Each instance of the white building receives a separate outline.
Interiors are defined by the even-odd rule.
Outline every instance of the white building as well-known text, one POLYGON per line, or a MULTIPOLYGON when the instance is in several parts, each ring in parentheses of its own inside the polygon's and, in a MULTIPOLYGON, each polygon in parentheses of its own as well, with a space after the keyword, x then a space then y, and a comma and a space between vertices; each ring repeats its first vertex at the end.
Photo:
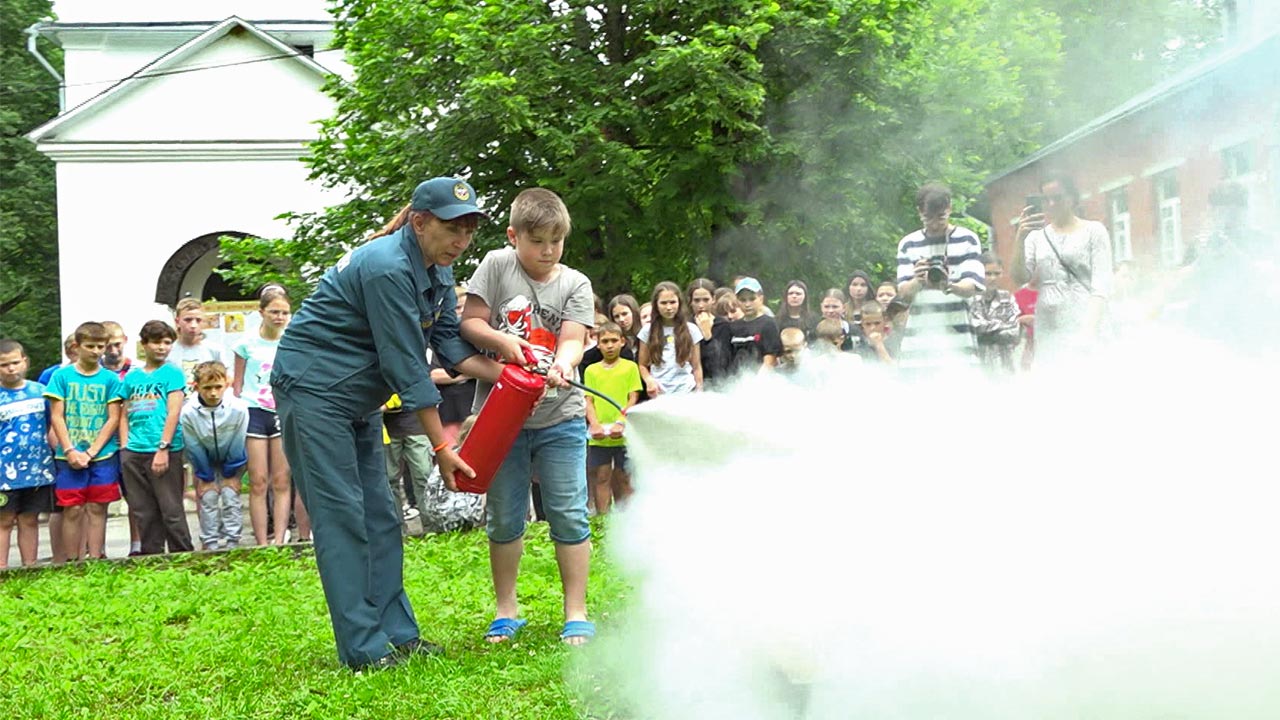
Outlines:
POLYGON ((54 7, 59 19, 31 29, 64 48, 65 94, 63 112, 27 135, 56 164, 62 324, 64 334, 85 320, 117 319, 132 339, 145 320, 171 318, 171 307, 182 296, 234 300, 212 270, 219 265, 218 238, 228 234, 283 238, 290 232, 280 213, 315 211, 342 199, 309 179, 302 160, 308 141, 318 137, 316 122, 333 114, 333 103, 320 89, 330 75, 350 72, 338 50, 329 50, 334 26, 321 0, 220 0, 181 4, 166 0, 59 0, 54 7))

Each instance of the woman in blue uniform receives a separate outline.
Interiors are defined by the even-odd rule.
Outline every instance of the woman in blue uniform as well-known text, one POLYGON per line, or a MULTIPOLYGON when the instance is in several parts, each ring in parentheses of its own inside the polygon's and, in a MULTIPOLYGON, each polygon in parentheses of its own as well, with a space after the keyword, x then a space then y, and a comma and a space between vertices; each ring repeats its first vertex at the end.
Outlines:
POLYGON ((276 398, 286 453, 300 494, 312 519, 316 559, 331 617, 340 661, 353 669, 393 666, 413 653, 440 653, 441 648, 420 638, 418 626, 403 587, 401 516, 391 497, 384 464, 379 409, 392 393, 399 393, 405 412, 416 412, 434 448, 442 476, 451 487, 454 469, 473 474, 446 442, 436 407, 442 399, 431 379, 425 351, 429 345, 444 364, 473 377, 496 381, 502 366, 482 356, 460 337, 451 263, 468 248, 479 220, 488 217, 477 207, 474 191, 466 182, 440 176, 418 185, 410 202, 377 238, 349 253, 324 275, 315 292, 303 304, 279 343, 271 379, 276 398))

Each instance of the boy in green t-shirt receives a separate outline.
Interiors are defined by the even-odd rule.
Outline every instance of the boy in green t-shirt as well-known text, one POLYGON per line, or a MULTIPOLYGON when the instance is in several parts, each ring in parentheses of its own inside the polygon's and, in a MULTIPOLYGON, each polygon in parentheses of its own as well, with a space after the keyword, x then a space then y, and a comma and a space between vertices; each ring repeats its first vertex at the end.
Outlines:
MULTIPOLYGON (((588 467, 597 514, 607 514, 614 499, 622 504, 632 493, 630 478, 626 468, 625 416, 609 403, 591 394, 587 394, 585 407, 590 437, 588 444, 588 467)), ((603 357, 603 361, 591 365, 585 371, 584 384, 602 393, 628 410, 638 402, 642 383, 638 365, 634 362, 620 357, 625 342, 621 328, 612 322, 604 322, 597 329, 597 345, 603 357)))

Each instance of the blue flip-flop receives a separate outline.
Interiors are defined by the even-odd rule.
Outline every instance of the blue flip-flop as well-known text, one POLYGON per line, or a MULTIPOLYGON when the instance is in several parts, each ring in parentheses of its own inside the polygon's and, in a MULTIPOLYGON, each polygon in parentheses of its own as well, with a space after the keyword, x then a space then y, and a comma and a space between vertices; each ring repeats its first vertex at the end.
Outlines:
POLYGON ((580 637, 590 639, 595 637, 596 633, 596 627, 593 622, 585 620, 574 620, 565 622, 560 638, 563 640, 580 637))
POLYGON ((515 637, 519 630, 527 624, 527 620, 523 619, 503 618, 496 618, 491 623, 488 628, 484 637, 489 638, 500 637, 509 640, 515 637))

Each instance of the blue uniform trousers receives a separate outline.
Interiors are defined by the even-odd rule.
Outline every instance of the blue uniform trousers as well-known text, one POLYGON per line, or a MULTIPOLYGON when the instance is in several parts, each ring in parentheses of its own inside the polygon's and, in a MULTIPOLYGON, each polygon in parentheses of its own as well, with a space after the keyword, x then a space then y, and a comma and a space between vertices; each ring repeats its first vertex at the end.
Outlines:
POLYGON ((329 399, 300 389, 274 389, 282 431, 284 447, 299 494, 311 518, 316 559, 333 626, 339 659, 348 666, 359 666, 387 655, 394 646, 419 638, 419 630, 403 585, 403 553, 400 510, 395 507, 389 488, 383 453, 381 422, 377 414, 353 421, 329 399))

